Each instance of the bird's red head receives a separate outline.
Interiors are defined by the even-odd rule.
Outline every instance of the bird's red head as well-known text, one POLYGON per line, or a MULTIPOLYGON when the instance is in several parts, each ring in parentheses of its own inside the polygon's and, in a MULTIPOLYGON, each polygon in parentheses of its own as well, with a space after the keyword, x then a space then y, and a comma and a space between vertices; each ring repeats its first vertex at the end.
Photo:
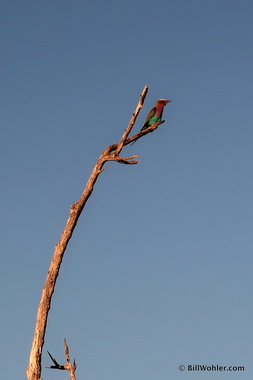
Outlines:
POLYGON ((165 105, 173 101, 170 100, 162 99, 160 99, 156 102, 164 105, 165 105))

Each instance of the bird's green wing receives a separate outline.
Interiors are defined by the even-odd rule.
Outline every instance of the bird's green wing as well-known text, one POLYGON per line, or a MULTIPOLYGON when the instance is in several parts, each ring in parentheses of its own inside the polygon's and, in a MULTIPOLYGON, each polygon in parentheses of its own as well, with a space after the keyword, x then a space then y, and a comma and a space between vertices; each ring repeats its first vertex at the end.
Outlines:
POLYGON ((152 123, 151 121, 154 116, 155 116, 156 112, 156 107, 153 107, 149 112, 147 116, 143 126, 141 130, 141 131, 144 130, 149 127, 152 123))
POLYGON ((148 114, 146 118, 146 122, 154 116, 155 116, 156 112, 156 107, 153 107, 148 114))

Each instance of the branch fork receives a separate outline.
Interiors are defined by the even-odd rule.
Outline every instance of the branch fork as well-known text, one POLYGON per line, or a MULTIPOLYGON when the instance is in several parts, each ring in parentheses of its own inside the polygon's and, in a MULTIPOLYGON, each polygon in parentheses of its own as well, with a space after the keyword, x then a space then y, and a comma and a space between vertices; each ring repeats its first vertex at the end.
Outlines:
POLYGON ((47 351, 50 357, 54 364, 55 365, 50 366, 46 366, 45 368, 52 369, 65 370, 69 371, 70 377, 71 380, 76 380, 75 373, 75 371, 77 367, 75 360, 75 358, 73 364, 71 363, 69 353, 69 349, 65 338, 64 340, 64 347, 66 360, 67 364, 65 365, 60 365, 56 360, 50 353, 51 352, 47 351))

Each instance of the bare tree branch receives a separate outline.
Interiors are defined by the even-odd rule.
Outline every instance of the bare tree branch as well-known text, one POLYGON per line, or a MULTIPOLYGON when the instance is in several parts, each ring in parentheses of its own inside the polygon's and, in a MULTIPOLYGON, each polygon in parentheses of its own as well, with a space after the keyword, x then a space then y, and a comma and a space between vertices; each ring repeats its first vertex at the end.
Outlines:
POLYGON ((55 369, 64 370, 66 369, 64 365, 60 365, 56 360, 57 359, 53 358, 49 351, 47 351, 49 356, 50 356, 50 357, 54 364, 53 366, 46 366, 45 368, 55 369))
POLYGON ((70 379, 72 380, 76 380, 75 373, 76 368, 77 366, 74 358, 73 366, 70 360, 69 351, 69 349, 65 338, 64 340, 65 355, 67 364, 65 367, 65 369, 69 371, 70 379))
POLYGON ((72 380, 76 380, 75 373, 76 368, 77 366, 74 358, 73 366, 70 360, 69 351, 69 349, 65 338, 64 341, 64 346, 66 361, 67 364, 65 365, 61 365, 57 362, 55 358, 53 358, 49 351, 47 351, 50 357, 54 364, 53 366, 47 366, 44 368, 53 369, 63 370, 67 370, 69 371, 70 379, 72 380))
POLYGON ((148 86, 145 86, 140 96, 140 99, 136 108, 132 116, 128 126, 122 136, 118 144, 113 144, 105 148, 98 160, 92 172, 84 190, 79 200, 70 207, 70 214, 65 227, 58 243, 55 247, 55 249, 48 272, 44 287, 43 287, 41 299, 38 308, 36 323, 28 367, 26 371, 28 380, 41 380, 41 360, 48 315, 51 305, 51 301, 54 291, 56 282, 65 251, 81 213, 86 203, 93 191, 96 182, 100 173, 106 169, 102 168, 107 161, 116 161, 122 164, 136 164, 140 161, 132 159, 139 156, 133 156, 125 158, 121 158, 119 155, 124 145, 128 144, 134 140, 135 136, 141 137, 153 129, 153 126, 142 132, 128 139, 127 138, 134 124, 139 112, 142 107, 148 91, 148 86))
MULTIPOLYGON (((34 335, 30 355, 28 367, 26 371, 28 380, 41 380, 41 360, 47 323, 47 320, 56 283, 63 257, 69 241, 70 240, 81 213, 87 201, 92 193, 98 177, 107 167, 104 168, 104 164, 109 161, 115 161, 119 163, 128 165, 137 164, 140 160, 133 160, 139 156, 135 155, 123 158, 119 156, 123 147, 151 132, 153 132, 163 121, 154 124, 142 131, 129 138, 128 136, 132 129, 143 104, 148 91, 148 86, 145 86, 140 96, 140 99, 128 125, 120 139, 119 143, 110 145, 104 149, 93 170, 82 194, 79 200, 71 206, 69 216, 59 241, 56 245, 46 279, 38 309, 34 335)), ((75 375, 76 363, 70 363, 68 345, 64 339, 65 354, 67 365, 63 366, 59 365, 57 361, 47 352, 55 365, 46 368, 61 369, 65 369, 69 371, 71 380, 76 380, 75 375)))
POLYGON ((141 96, 140 94, 140 99, 136 108, 133 114, 128 126, 125 131, 120 141, 117 145, 115 152, 118 155, 121 151, 123 147, 123 145, 127 145, 125 143, 128 136, 131 130, 135 123, 137 117, 140 111, 143 106, 145 98, 148 92, 148 86, 146 85, 143 90, 141 96))
POLYGON ((149 127, 148 127, 144 130, 142 130, 127 140, 126 144, 132 143, 133 142, 137 140, 147 134, 154 131, 154 130, 158 128, 159 125, 165 122, 164 120, 161 121, 153 124, 149 127))

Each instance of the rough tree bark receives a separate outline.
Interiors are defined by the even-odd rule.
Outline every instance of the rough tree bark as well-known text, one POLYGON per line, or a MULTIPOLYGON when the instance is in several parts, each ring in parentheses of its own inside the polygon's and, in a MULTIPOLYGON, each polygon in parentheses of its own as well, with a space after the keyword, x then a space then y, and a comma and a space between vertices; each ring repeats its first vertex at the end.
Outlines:
MULTIPOLYGON (((66 248, 71 237, 80 215, 86 203, 93 191, 94 186, 99 176, 105 168, 103 168, 107 161, 115 161, 122 164, 136 164, 140 161, 132 159, 139 157, 135 155, 125 158, 119 156, 123 146, 127 145, 134 140, 138 139, 146 134, 154 131, 163 121, 159 122, 129 138, 128 136, 142 107, 148 91, 148 86, 145 86, 142 92, 137 106, 132 115, 131 119, 120 140, 117 144, 112 144, 105 148, 98 160, 92 172, 84 190, 79 200, 70 207, 70 214, 65 227, 58 243, 55 247, 55 250, 51 262, 43 289, 41 299, 38 308, 36 323, 28 367, 26 371, 28 380, 41 380, 41 360, 48 315, 49 313, 51 302, 60 268, 66 248)), ((71 380, 75 378, 73 366, 69 365, 69 371, 71 380)))

